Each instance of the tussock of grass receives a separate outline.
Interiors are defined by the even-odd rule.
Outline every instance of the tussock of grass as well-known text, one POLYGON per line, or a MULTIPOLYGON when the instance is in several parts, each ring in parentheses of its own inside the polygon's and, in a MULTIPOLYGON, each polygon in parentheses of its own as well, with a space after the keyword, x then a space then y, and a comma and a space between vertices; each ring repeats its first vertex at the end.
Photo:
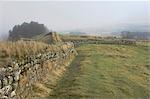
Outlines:
POLYGON ((33 90, 38 96, 42 96, 41 97, 46 95, 50 93, 48 92, 52 91, 43 85, 44 84, 39 83, 35 83, 33 86, 33 90))
POLYGON ((32 55, 36 54, 42 50, 43 50, 43 48, 47 47, 47 45, 43 43, 32 41, 19 41, 15 42, 0 42, 0 51, 1 55, 0 57, 14 57, 18 58, 27 56, 28 55, 32 55))
POLYGON ((7 41, 9 42, 0 42, 0 66, 3 66, 9 64, 9 61, 10 63, 12 59, 24 59, 25 57, 33 55, 38 54, 38 53, 43 51, 44 53, 44 49, 49 46, 50 45, 48 45, 44 43, 32 41, 19 41, 13 42, 7 41))

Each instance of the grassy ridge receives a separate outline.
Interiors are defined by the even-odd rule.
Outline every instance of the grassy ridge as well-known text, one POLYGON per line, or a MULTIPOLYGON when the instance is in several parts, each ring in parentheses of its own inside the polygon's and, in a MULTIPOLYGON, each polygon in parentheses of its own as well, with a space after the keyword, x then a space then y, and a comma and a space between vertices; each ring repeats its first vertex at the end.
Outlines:
POLYGON ((68 71, 60 81, 57 86, 53 93, 53 97, 60 98, 60 97, 66 99, 66 98, 70 99, 75 98, 75 99, 80 98, 92 98, 101 99, 108 98, 106 99, 114 98, 118 98, 123 99, 132 98, 136 99, 137 98, 144 98, 148 99, 150 96, 150 78, 149 80, 150 74, 150 56, 149 47, 147 46, 136 46, 114 45, 97 45, 91 44, 93 45, 84 45, 77 48, 79 55, 74 61, 68 70, 68 71))

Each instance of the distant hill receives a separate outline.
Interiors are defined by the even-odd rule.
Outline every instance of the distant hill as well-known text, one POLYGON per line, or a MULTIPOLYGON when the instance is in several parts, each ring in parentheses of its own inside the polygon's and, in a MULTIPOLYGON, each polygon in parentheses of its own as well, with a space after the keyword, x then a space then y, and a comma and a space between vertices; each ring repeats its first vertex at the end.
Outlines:
POLYGON ((67 30, 69 31, 65 30, 71 34, 78 34, 76 35, 80 34, 85 33, 88 35, 92 35, 105 36, 120 36, 120 33, 123 31, 138 32, 142 32, 140 33, 146 32, 150 32, 150 25, 148 24, 120 24, 116 25, 112 25, 104 26, 106 25, 102 26, 104 25, 97 27, 95 27, 81 28, 73 30, 67 30), (80 31, 79 33, 77 32, 80 31))
POLYGON ((48 33, 49 31, 47 27, 43 24, 40 24, 37 22, 30 21, 32 22, 28 23, 25 22, 20 25, 15 25, 12 30, 9 31, 9 35, 8 39, 11 40, 17 40, 21 38, 31 38, 37 35, 39 35, 43 33, 48 33))
POLYGON ((145 40, 148 39, 146 40, 150 39, 150 32, 134 32, 126 31, 122 31, 120 35, 124 38, 129 39, 140 39, 145 40))

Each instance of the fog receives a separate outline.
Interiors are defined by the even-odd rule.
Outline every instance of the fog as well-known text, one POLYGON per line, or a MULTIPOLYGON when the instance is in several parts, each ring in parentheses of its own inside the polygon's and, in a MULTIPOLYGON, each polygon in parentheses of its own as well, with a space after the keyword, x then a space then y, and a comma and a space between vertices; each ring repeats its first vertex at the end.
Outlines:
POLYGON ((24 22, 37 21, 37 22, 45 24, 50 30, 61 31, 66 31, 80 29, 93 29, 97 30, 110 28, 115 27, 113 26, 118 27, 122 25, 128 25, 126 24, 133 25, 149 25, 149 15, 150 17, 149 5, 150 3, 147 1, 131 1, 133 2, 127 1, 122 2, 116 1, 112 1, 114 2, 108 1, 104 2, 100 1, 85 1, 87 2, 75 1, 70 2, 68 1, 59 1, 53 2, 55 1, 42 1, 44 2, 38 1, 39 2, 32 1, 24 2, 26 1, 21 2, 17 1, 10 2, 12 1, 1 1, 0 4, 0 37, 5 34, 8 34, 8 32, 14 25, 23 23, 24 22))

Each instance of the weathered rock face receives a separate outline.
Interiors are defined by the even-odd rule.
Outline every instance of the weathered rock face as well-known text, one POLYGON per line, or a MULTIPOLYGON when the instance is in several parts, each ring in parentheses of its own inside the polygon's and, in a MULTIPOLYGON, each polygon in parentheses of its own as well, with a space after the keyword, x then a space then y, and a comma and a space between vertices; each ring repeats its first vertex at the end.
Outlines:
POLYGON ((74 48, 74 47, 73 43, 69 42, 71 43, 65 43, 59 46, 59 49, 58 46, 56 51, 54 47, 52 52, 47 51, 43 53, 39 53, 38 55, 32 56, 27 57, 27 58, 20 61, 14 61, 7 67, 0 68, 0 99, 21 99, 19 98, 23 99, 28 96, 29 93, 30 95, 30 90, 32 90, 32 85, 36 82, 41 80, 45 77, 46 73, 50 72, 49 70, 48 72, 48 67, 42 65, 46 62, 51 63, 53 68, 58 68, 62 66, 63 62, 67 60, 71 56, 73 56, 77 54, 74 48))

